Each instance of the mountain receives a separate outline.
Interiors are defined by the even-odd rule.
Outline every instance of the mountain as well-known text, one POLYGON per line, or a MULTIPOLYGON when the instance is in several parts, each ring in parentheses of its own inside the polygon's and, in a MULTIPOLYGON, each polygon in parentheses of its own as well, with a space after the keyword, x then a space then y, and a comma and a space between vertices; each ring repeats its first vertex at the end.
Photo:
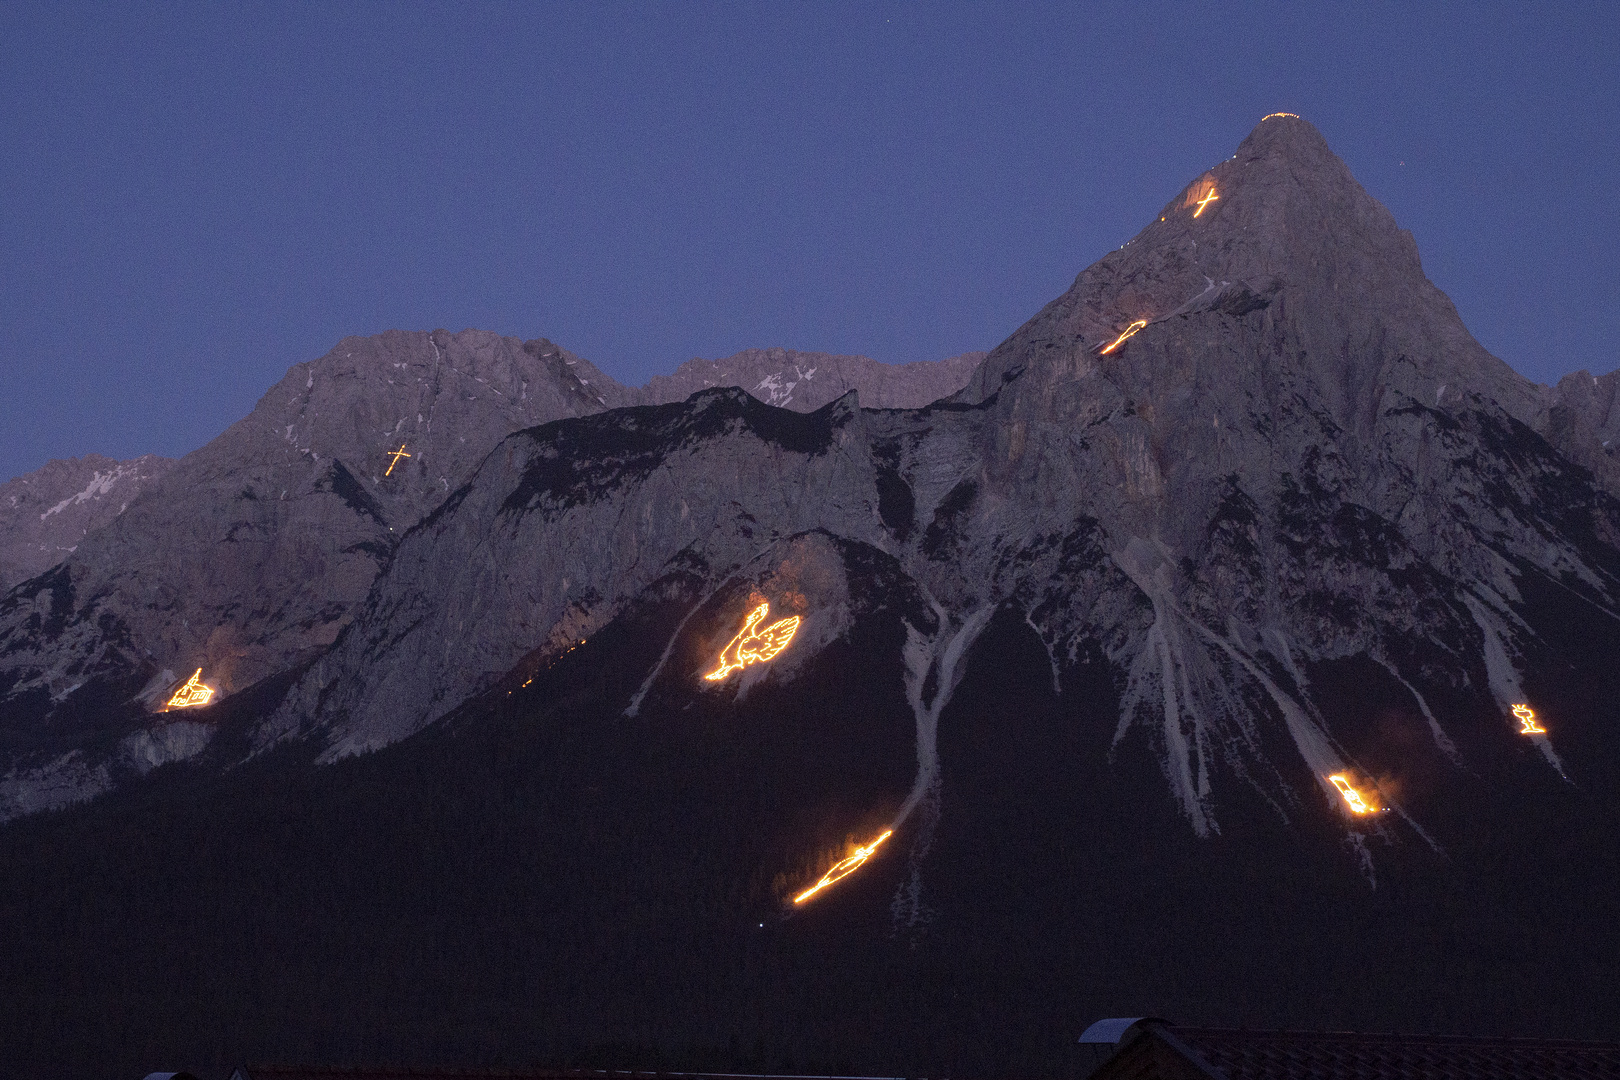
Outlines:
POLYGON ((6 590, 69 557, 83 537, 117 517, 143 484, 161 477, 174 462, 151 454, 121 462, 94 453, 80 458, 52 461, 39 470, 0 485, 0 590, 6 590))
MULTIPOLYGON (((1613 922, 1620 913, 1620 677, 1620 503, 1607 449, 1611 376, 1539 388, 1482 349, 1423 271, 1414 243, 1303 119, 1275 114, 985 358, 959 392, 920 407, 867 408, 859 388, 808 412, 776 407, 734 385, 659 404, 628 395, 492 439, 388 544, 342 612, 262 666, 264 677, 181 720, 128 712, 93 678, 53 710, 57 769, 5 780, 37 806, 118 747, 150 767, 100 800, 0 828, 0 921, 27 931, 0 945, 1 1042, 16 1060, 110 1061, 107 1051, 294 1059, 522 1062, 904 1075, 1074 1074, 1074 1037, 1099 1015, 1165 1015, 1213 1024, 1615 1037, 1613 922)), ((73 561, 12 591, 0 616, 0 650, 56 650, 86 609, 73 561)), ((42 737, 9 724, 9 746, 42 737)))

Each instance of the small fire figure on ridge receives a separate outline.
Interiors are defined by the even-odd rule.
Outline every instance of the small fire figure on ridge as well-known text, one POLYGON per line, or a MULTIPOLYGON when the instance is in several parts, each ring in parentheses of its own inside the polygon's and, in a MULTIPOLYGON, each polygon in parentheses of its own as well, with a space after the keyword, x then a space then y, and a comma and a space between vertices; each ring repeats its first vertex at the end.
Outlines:
POLYGON ((1100 350, 1099 355, 1108 355, 1136 333, 1147 325, 1147 320, 1135 320, 1115 340, 1100 350))
POLYGON ((397 451, 389 452, 389 456, 393 459, 385 473, 385 477, 391 475, 392 470, 398 463, 401 458, 408 458, 413 456, 405 452, 406 444, 402 442, 401 446, 397 451))
POLYGON ((1213 184, 1204 195, 1196 202, 1197 208, 1192 217, 1197 218, 1202 214, 1209 203, 1214 201, 1218 201, 1219 197, 1213 184))
POLYGON ((824 889, 852 873, 862 865, 882 843, 894 834, 891 828, 869 844, 858 848, 850 855, 836 864, 812 887, 794 898, 793 904, 802 903, 824 889))
POLYGON ((1371 806, 1344 774, 1335 774, 1326 778, 1339 790, 1352 814, 1363 815, 1375 812, 1380 808, 1371 806))
POLYGON ((1511 709, 1515 717, 1521 721, 1520 734, 1526 735, 1545 734, 1546 730, 1536 720, 1534 711, 1526 704, 1514 704, 1511 709))
POLYGON ((769 661, 786 648, 795 635, 801 621, 799 615, 780 620, 761 629, 755 629, 769 615, 769 602, 763 602, 749 613, 742 629, 724 648, 719 655, 717 668, 703 677, 710 681, 722 681, 732 672, 751 664, 769 661))
POLYGON ((181 686, 167 704, 166 708, 173 709, 206 705, 215 693, 214 689, 199 682, 202 668, 199 668, 187 682, 181 686))

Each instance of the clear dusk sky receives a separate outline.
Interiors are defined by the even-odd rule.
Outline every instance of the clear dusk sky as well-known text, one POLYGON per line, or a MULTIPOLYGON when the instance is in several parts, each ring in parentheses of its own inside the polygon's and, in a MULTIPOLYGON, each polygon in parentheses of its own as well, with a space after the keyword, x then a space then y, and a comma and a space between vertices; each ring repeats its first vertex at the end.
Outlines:
POLYGON ((1620 3, 816 3, 76 4, 0 1, 0 481, 65 456, 188 453, 243 416, 291 364, 323 355, 344 335, 442 327, 551 338, 633 385, 689 359, 775 345, 905 362, 994 347, 1105 252, 1128 240, 1193 176, 1229 154, 1265 112, 1301 113, 1417 240, 1427 270, 1486 347, 1538 382, 1620 364, 1620 3))

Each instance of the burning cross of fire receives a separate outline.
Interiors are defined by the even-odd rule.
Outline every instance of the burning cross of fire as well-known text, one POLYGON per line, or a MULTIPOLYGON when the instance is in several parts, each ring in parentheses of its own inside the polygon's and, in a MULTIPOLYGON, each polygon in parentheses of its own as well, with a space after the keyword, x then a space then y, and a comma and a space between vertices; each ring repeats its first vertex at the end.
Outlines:
POLYGON ((749 613, 742 629, 720 652, 716 669, 703 677, 710 681, 722 681, 732 672, 751 664, 769 661, 786 648, 796 633, 801 621, 799 615, 780 620, 761 629, 755 629, 769 614, 769 602, 763 602, 749 613))
POLYGON ((824 889, 852 873, 862 865, 882 843, 894 834, 892 829, 886 831, 868 845, 856 848, 855 852, 831 867, 814 886, 794 898, 793 904, 802 903, 824 889))
POLYGON ((1212 185, 1207 193, 1197 203, 1197 209, 1193 215, 1194 219, 1200 216, 1209 203, 1213 201, 1218 201, 1219 197, 1215 189, 1212 185))
POLYGON ((1516 704, 1512 706, 1512 711, 1516 718, 1520 720, 1522 725, 1519 733, 1524 735, 1545 734, 1546 730, 1537 723, 1534 711, 1526 704, 1516 704))
POLYGON ((389 452, 389 456, 393 459, 385 473, 385 477, 391 475, 392 470, 398 463, 401 458, 408 458, 413 456, 405 452, 405 448, 406 444, 402 442, 401 446, 397 451, 389 452))
POLYGON ((1118 348, 1121 344, 1147 325, 1147 320, 1135 320, 1116 339, 1101 350, 1099 355, 1106 355, 1118 348))
POLYGON ((181 708, 205 705, 210 701, 215 692, 213 688, 200 683, 201 668, 199 668, 187 682, 181 686, 168 703, 167 708, 181 708))
POLYGON ((1378 809, 1368 804, 1362 795, 1342 773, 1326 777, 1340 792, 1351 812, 1358 815, 1362 815, 1371 813, 1378 809))

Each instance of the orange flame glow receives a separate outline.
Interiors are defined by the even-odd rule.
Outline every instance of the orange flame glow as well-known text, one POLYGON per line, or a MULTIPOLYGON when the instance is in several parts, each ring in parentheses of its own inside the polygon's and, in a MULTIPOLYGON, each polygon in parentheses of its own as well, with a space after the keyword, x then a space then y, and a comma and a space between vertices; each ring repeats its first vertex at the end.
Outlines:
POLYGON ((1261 122, 1278 117, 1299 118, 1297 114, 1286 112, 1274 112, 1263 117, 1261 122))
POLYGON ((1195 218, 1199 217, 1209 203, 1213 201, 1218 201, 1219 197, 1213 184, 1197 203, 1197 209, 1192 216, 1195 218))
POLYGON ((1513 715, 1521 721, 1520 735, 1546 734, 1546 729, 1540 726, 1535 717, 1534 711, 1526 704, 1516 704, 1512 706, 1513 715))
POLYGON ((793 904, 802 903, 821 891, 852 873, 867 861, 875 850, 894 833, 892 829, 886 831, 868 845, 856 848, 853 853, 830 868, 814 886, 794 898, 793 904))
POLYGON ((408 458, 413 456, 405 452, 405 448, 406 444, 402 442, 401 446, 398 451, 388 452, 393 460, 385 473, 385 477, 391 475, 392 470, 398 463, 401 458, 408 458))
POLYGON ((1375 812, 1380 809, 1369 804, 1362 795, 1350 782, 1344 774, 1335 774, 1327 778, 1340 792, 1351 812, 1358 815, 1363 815, 1375 812))
POLYGON ((764 602, 750 612, 741 631, 719 653, 717 668, 703 677, 710 681, 721 681, 731 673, 751 664, 769 661, 789 645, 801 622, 799 615, 780 620, 761 629, 755 629, 769 615, 769 602, 764 602))
POLYGON ((1118 348, 1121 344, 1147 325, 1147 320, 1135 320, 1116 339, 1101 350, 1099 355, 1106 355, 1118 348))
POLYGON ((171 709, 207 705, 216 690, 199 682, 202 668, 199 668, 187 682, 183 684, 166 705, 171 709))

